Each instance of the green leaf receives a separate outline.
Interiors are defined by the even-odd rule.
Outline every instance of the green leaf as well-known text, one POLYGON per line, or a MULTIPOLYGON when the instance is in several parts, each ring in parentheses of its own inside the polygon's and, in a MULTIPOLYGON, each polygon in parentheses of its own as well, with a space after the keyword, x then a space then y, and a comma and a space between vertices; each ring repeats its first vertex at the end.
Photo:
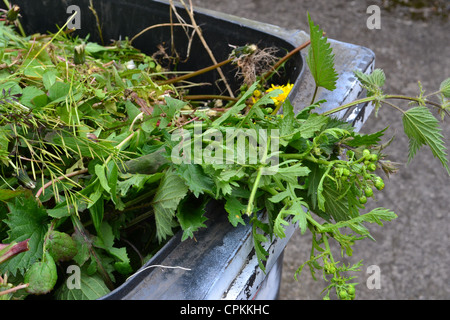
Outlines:
POLYGON ((233 226, 236 227, 239 223, 243 225, 245 225, 245 223, 242 217, 242 213, 247 209, 247 205, 240 202, 238 198, 236 197, 231 196, 227 196, 226 198, 225 196, 226 202, 224 207, 228 214, 228 219, 233 226))
POLYGON ((14 276, 18 271, 22 274, 35 262, 42 257, 44 237, 48 229, 48 216, 45 209, 39 206, 35 198, 31 195, 20 197, 16 197, 14 202, 7 203, 9 210, 8 219, 5 221, 9 228, 8 237, 4 242, 6 243, 19 242, 29 238, 29 250, 21 255, 14 257, 0 265, 0 273, 10 272, 14 276))
POLYGON ((158 181, 163 177, 163 173, 145 174, 140 174, 138 173, 134 174, 129 173, 125 174, 120 174, 121 179, 126 179, 124 180, 118 181, 116 189, 118 194, 123 197, 124 197, 128 194, 130 187, 138 191, 142 190, 146 184, 150 184, 158 181))
POLYGON ((440 86, 440 91, 446 98, 450 98, 450 78, 448 78, 442 82, 440 86))
POLYGON ((307 228, 306 212, 303 210, 302 205, 308 205, 299 198, 296 198, 290 207, 284 206, 280 211, 275 219, 273 228, 274 232, 278 237, 282 238, 286 237, 285 231, 285 227, 287 227, 290 223, 285 219, 292 215, 293 217, 291 222, 292 224, 299 223, 299 227, 303 235, 307 228))
POLYGON ((268 238, 264 235, 260 233, 258 233, 258 228, 262 230, 267 233, 268 225, 260 221, 256 218, 251 219, 252 227, 252 233, 254 246, 256 255, 260 269, 265 273, 265 268, 264 261, 266 261, 269 254, 263 247, 263 243, 267 242, 268 238))
POLYGON ((51 101, 53 102, 57 102, 65 100, 68 95, 70 91, 70 87, 71 87, 69 83, 57 81, 50 88, 48 92, 48 96, 51 101))
POLYGON ((204 172, 201 166, 196 164, 181 164, 178 168, 178 172, 193 193, 197 197, 205 192, 210 193, 214 185, 214 181, 208 176, 204 172))
POLYGON ((302 138, 307 139, 312 138, 316 132, 320 131, 325 124, 330 120, 330 117, 321 115, 319 114, 314 113, 310 114, 306 121, 303 122, 300 128, 300 134, 302 138))
POLYGON ((385 83, 386 78, 385 75, 384 71, 381 69, 376 69, 370 74, 366 74, 362 72, 359 70, 354 71, 354 73, 365 89, 366 88, 368 91, 368 96, 381 92, 381 90, 385 83))
POLYGON ((111 189, 108 183, 108 181, 106 177, 105 168, 106 168, 105 165, 96 164, 95 167, 95 173, 99 180, 100 184, 106 192, 110 193, 111 189))
POLYGON ((183 231, 182 240, 183 242, 188 238, 194 238, 194 232, 201 228, 206 228, 204 222, 208 219, 203 216, 205 212, 205 207, 207 202, 203 200, 199 200, 192 197, 186 197, 181 201, 179 206, 177 212, 176 216, 181 227, 183 231))
POLYGON ((33 86, 28 86, 24 88, 22 92, 22 96, 20 98, 20 103, 30 108, 36 107, 36 103, 34 103, 34 99, 43 95, 45 95, 45 92, 33 86))
POLYGON ((317 87, 322 87, 329 90, 333 90, 336 89, 336 84, 338 77, 338 75, 334 67, 334 55, 326 37, 323 36, 323 31, 317 26, 315 26, 308 12, 308 18, 310 29, 310 38, 311 42, 306 60, 310 70, 314 78, 317 87))
POLYGON ((354 132, 351 139, 345 141, 345 144, 351 147, 369 146, 376 145, 380 142, 380 138, 384 135, 384 132, 389 128, 387 127, 385 128, 372 134, 362 134, 356 133, 354 132))
POLYGON ((81 268, 79 275, 79 288, 75 287, 76 283, 75 276, 76 278, 77 274, 75 274, 68 276, 73 278, 67 279, 56 292, 56 298, 59 300, 95 300, 100 298, 109 293, 110 291, 105 284, 102 278, 96 273, 92 275, 89 275, 85 268, 81 268), (74 287, 67 285, 66 282, 71 283, 74 287))
POLYGON ((165 173, 162 179, 152 202, 152 205, 154 210, 157 233, 157 237, 160 242, 168 236, 174 235, 172 229, 176 224, 174 218, 179 202, 185 197, 188 191, 188 188, 184 182, 173 169, 168 169, 165 173))
POLYGON ((403 114, 403 124, 405 133, 409 139, 409 160, 410 162, 422 145, 429 145, 433 155, 439 159, 446 170, 450 175, 450 171, 447 160, 446 148, 444 144, 443 137, 439 123, 428 108, 421 106, 410 109, 403 114))
POLYGON ((332 232, 336 230, 344 227, 348 227, 358 234, 365 236, 369 236, 369 231, 361 224, 365 222, 371 223, 375 223, 381 226, 383 226, 382 220, 387 221, 391 221, 398 217, 396 214, 390 210, 383 208, 376 208, 368 213, 358 216, 349 220, 344 221, 340 221, 334 224, 324 224, 322 232, 332 232))
POLYGON ((217 127, 229 118, 229 117, 238 113, 246 107, 245 101, 252 95, 258 84, 258 82, 254 82, 250 87, 233 106, 230 108, 217 119, 212 123, 212 127, 217 127))

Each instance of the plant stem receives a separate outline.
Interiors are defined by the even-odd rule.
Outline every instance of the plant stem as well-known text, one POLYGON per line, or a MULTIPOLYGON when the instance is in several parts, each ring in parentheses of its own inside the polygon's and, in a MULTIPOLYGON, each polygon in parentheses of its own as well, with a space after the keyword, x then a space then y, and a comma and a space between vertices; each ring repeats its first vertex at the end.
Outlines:
POLYGON ((232 57, 228 59, 223 61, 215 64, 213 65, 187 74, 161 82, 159 85, 165 85, 170 84, 184 80, 194 77, 215 69, 220 68, 220 67, 229 63, 232 61, 232 57))
MULTIPOLYGON (((88 169, 81 169, 83 170, 79 170, 56 178, 56 180, 62 181, 61 180, 70 178, 75 176, 81 174, 88 172, 88 169)), ((54 183, 54 181, 53 180, 48 182, 41 187, 36 194, 36 199, 37 197, 38 199, 45 189, 54 183)))
POLYGON ((261 160, 262 165, 258 167, 256 176, 255 181, 252 188, 247 207, 246 212, 247 215, 250 216, 253 210, 253 204, 257 190, 258 189, 262 174, 263 166, 263 165, 266 161, 267 157, 268 149, 270 142, 270 136, 267 140, 267 143, 264 154, 261 160))
POLYGON ((318 87, 319 88, 316 84, 312 99, 311 100, 310 104, 311 106, 314 102, 316 95, 318 91, 318 87))
POLYGON ((233 97, 226 96, 220 95, 185 95, 183 98, 187 100, 204 100, 217 99, 234 101, 238 101, 238 99, 233 97))
POLYGON ((253 203, 255 198, 256 192, 258 188, 261 179, 262 173, 262 167, 259 167, 257 171, 257 175, 255 179, 248 202, 246 213, 249 217, 251 215, 253 208, 253 203))
POLYGON ((401 95, 387 95, 386 94, 385 99, 396 99, 412 101, 420 103, 423 102, 426 104, 432 105, 439 108, 441 107, 441 105, 435 102, 427 100, 428 99, 420 99, 418 98, 401 95))
POLYGON ((388 103, 383 100, 393 99, 397 99, 411 101, 419 103, 423 103, 431 105, 436 107, 441 108, 441 105, 435 102, 427 100, 420 99, 415 97, 411 97, 402 95, 394 95, 385 95, 381 97, 379 96, 374 96, 358 99, 346 104, 332 109, 321 114, 325 115, 329 115, 346 109, 361 103, 369 102, 378 100, 378 101, 386 103, 400 111, 404 113, 403 110, 393 105, 388 103))
POLYGON ((194 28, 192 25, 183 23, 161 23, 163 24, 159 24, 153 25, 144 29, 134 36, 133 37, 129 42, 130 44, 131 45, 133 41, 144 33, 154 28, 160 27, 171 26, 169 27, 178 26, 182 26, 194 28))
POLYGON ((365 97, 367 98, 358 99, 343 105, 332 109, 321 114, 325 115, 329 115, 334 113, 339 112, 346 109, 359 104, 361 103, 370 102, 378 99, 378 97, 374 96, 370 97, 365 97))

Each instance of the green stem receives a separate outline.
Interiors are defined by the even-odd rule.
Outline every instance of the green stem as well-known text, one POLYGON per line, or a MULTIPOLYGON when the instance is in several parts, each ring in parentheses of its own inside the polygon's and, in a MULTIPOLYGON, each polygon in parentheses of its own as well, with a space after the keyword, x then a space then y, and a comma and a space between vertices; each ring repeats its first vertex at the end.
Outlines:
POLYGON ((386 94, 385 99, 396 99, 412 101, 420 103, 422 103, 422 102, 426 104, 432 105, 439 108, 441 107, 441 105, 435 102, 427 100, 428 99, 423 99, 412 97, 401 95, 387 95, 386 94))
POLYGON ((266 161, 268 150, 270 143, 270 136, 267 140, 267 143, 264 154, 261 160, 262 165, 257 169, 257 175, 254 182, 249 199, 246 211, 246 213, 249 217, 252 213, 253 209, 253 202, 254 202, 257 190, 258 189, 262 174, 263 166, 266 161))
POLYGON ((329 115, 334 113, 339 112, 346 109, 359 104, 361 103, 370 102, 378 99, 378 97, 374 96, 370 97, 368 97, 356 100, 343 105, 332 109, 321 114, 325 115, 329 115))
MULTIPOLYGON (((322 113, 324 115, 329 115, 349 108, 356 105, 367 102, 375 101, 377 100, 381 102, 387 102, 382 100, 395 99, 411 101, 419 103, 423 103, 431 105, 436 107, 441 108, 441 105, 435 102, 423 99, 401 95, 385 95, 381 97, 379 96, 373 96, 355 100, 351 102, 322 113)), ((398 111, 404 112, 402 109, 396 108, 398 111)), ((393 106, 392 103, 388 105, 393 106)))
POLYGON ((311 105, 314 103, 316 96, 319 87, 316 85, 315 88, 312 99, 311 100, 310 106, 311 105))
POLYGON ((262 167, 259 167, 257 173, 257 177, 256 175, 255 181, 252 188, 248 203, 246 213, 249 217, 252 213, 253 207, 253 203, 255 199, 256 192, 258 188, 261 179, 262 173, 262 167))

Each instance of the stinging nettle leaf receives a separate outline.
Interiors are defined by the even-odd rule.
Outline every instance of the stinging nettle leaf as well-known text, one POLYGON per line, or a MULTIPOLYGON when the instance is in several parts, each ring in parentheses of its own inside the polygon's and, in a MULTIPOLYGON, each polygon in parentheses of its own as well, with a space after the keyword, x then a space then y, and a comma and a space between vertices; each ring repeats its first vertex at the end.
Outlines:
POLYGON ((42 249, 45 235, 48 229, 48 216, 46 210, 40 207, 32 195, 24 196, 16 197, 14 203, 9 201, 8 206, 9 210, 8 219, 5 221, 9 228, 8 237, 5 241, 7 243, 18 242, 29 239, 29 250, 8 260, 0 265, 0 273, 8 272, 14 276, 18 271, 22 273, 36 261, 42 257, 42 249))
POLYGON ((450 78, 448 78, 442 82, 440 86, 440 91, 446 98, 450 98, 450 78))
POLYGON ((172 229, 176 224, 174 220, 175 214, 180 201, 185 197, 188 191, 188 188, 184 182, 174 170, 167 170, 161 181, 152 203, 154 211, 157 231, 157 237, 160 242, 168 236, 173 235, 172 229))
POLYGON ((318 25, 315 25, 308 12, 308 18, 310 29, 310 36, 311 42, 306 60, 310 70, 314 78, 317 87, 322 87, 329 90, 333 90, 336 89, 336 83, 338 79, 338 75, 334 67, 334 55, 326 37, 323 36, 323 30, 320 29, 318 25))
POLYGON ((446 149, 438 120, 433 115, 429 109, 423 106, 419 106, 410 109, 403 114, 403 124, 405 133, 409 139, 409 160, 410 162, 422 145, 427 145, 431 148, 432 154, 440 160, 443 166, 450 175, 450 170, 448 164, 446 149))

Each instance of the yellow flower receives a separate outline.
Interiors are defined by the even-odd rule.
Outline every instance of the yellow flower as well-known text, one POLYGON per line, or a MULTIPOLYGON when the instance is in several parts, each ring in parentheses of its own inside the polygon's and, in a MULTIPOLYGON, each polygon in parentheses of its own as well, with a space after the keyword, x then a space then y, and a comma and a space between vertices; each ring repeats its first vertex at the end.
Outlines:
POLYGON ((258 97, 260 97, 261 96, 261 92, 259 90, 255 90, 254 89, 253 96, 258 97))
POLYGON ((280 106, 286 99, 292 89, 293 85, 294 84, 290 84, 279 86, 275 86, 272 84, 271 88, 267 89, 266 92, 267 93, 278 89, 282 90, 282 94, 281 92, 278 96, 274 97, 271 98, 276 106, 280 106))

